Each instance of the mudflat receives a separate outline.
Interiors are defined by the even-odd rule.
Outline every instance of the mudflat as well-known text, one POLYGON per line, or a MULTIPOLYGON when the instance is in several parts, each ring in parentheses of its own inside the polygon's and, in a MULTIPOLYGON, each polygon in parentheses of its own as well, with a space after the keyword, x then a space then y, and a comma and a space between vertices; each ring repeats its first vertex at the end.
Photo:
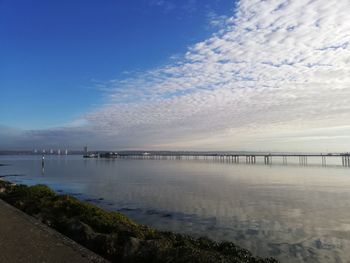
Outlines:
POLYGON ((64 236, 46 226, 37 220, 15 208, 0 200, 0 262, 15 263, 27 262, 25 263, 38 262, 54 263, 63 262, 87 263, 96 262, 107 262, 105 260, 90 251, 64 236))

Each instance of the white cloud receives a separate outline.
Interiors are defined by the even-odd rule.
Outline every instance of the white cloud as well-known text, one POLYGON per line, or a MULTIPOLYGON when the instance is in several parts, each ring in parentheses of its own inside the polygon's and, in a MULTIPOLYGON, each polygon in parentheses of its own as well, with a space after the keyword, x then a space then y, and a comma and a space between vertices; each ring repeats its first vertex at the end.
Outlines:
POLYGON ((246 147, 241 138, 249 137, 253 142, 255 138, 270 138, 270 132, 276 133, 276 128, 282 134, 292 129, 298 134, 317 128, 345 125, 350 123, 347 116, 350 111, 350 16, 350 6, 346 0, 318 1, 280 1, 242 1, 239 4, 235 15, 226 20, 226 27, 212 37, 189 48, 184 58, 172 64, 139 75, 133 78, 116 81, 109 85, 117 88, 110 95, 110 103, 85 117, 106 133, 127 136, 131 133, 138 137, 137 142, 171 147, 202 138, 201 143, 192 147, 215 148, 215 144, 209 142, 216 137, 221 139, 225 148, 246 147))
MULTIPOLYGON (((222 17, 220 30, 210 38, 191 46, 183 57, 165 66, 135 75, 127 79, 115 80, 98 84, 109 92, 108 103, 83 117, 90 123, 89 132, 100 138, 103 145, 108 145, 112 148, 134 148, 211 149, 310 150, 332 149, 342 151, 350 147, 350 140, 344 140, 342 127, 350 125, 350 19, 350 6, 348 0, 240 0, 235 13, 229 18, 222 17), (313 137, 306 144, 305 139, 313 137)), ((217 23, 217 15, 212 22, 217 23)))

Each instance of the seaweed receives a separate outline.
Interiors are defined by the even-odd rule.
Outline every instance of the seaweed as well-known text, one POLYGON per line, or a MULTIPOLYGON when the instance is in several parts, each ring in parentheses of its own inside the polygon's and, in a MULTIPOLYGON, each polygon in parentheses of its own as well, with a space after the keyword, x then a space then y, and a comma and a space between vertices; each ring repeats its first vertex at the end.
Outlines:
POLYGON ((0 180, 0 198, 51 227, 84 246, 113 262, 173 262, 177 263, 184 262, 220 262, 224 263, 235 262, 278 262, 274 259, 254 257, 251 252, 238 246, 231 242, 217 242, 204 237, 196 238, 186 235, 156 230, 150 227, 136 223, 121 213, 107 211, 94 205, 80 201, 69 195, 58 195, 48 187, 44 185, 29 186, 12 184, 6 181, 0 180))

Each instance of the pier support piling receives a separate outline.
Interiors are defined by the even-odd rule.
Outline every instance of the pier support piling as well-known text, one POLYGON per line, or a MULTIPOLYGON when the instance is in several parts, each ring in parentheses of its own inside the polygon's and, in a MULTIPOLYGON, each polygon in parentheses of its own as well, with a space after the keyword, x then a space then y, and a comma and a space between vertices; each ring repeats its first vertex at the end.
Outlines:
POLYGON ((287 156, 283 156, 283 164, 286 165, 287 165, 287 156))
POLYGON ((300 156, 299 157, 299 164, 301 165, 305 165, 306 167, 307 163, 307 156, 303 155, 302 155, 300 156))

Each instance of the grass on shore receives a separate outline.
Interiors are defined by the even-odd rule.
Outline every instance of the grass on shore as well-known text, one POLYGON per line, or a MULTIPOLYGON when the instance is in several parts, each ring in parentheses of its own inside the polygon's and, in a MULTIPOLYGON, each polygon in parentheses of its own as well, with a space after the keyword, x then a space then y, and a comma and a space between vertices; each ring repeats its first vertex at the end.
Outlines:
POLYGON ((137 224, 119 212, 109 212, 88 203, 82 202, 71 196, 65 195, 58 195, 45 185, 37 185, 29 187, 24 185, 16 185, 0 180, 0 198, 58 231, 100 255, 113 262, 199 262, 219 262, 223 263, 234 262, 278 262, 271 258, 265 259, 254 257, 248 250, 240 248, 231 242, 216 242, 206 238, 195 238, 185 235, 159 231, 144 225, 137 224))

